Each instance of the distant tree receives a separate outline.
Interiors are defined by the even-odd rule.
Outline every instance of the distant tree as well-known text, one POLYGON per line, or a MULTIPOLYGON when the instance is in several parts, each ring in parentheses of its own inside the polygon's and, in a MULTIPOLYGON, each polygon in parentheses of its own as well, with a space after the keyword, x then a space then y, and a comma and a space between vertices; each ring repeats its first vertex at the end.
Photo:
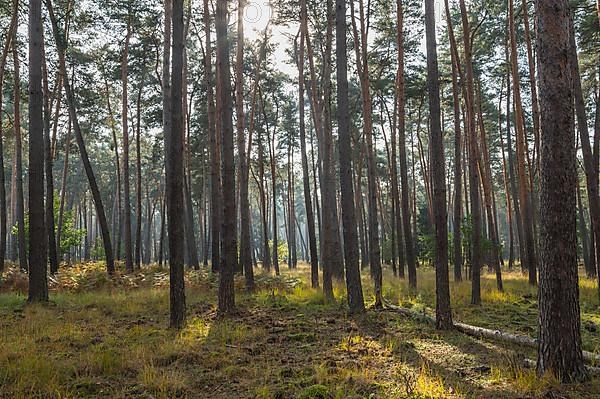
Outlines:
POLYGON ((6 253, 7 235, 7 206, 6 195, 4 157, 4 149, 2 125, 1 121, 2 117, 3 93, 5 70, 8 54, 11 47, 11 43, 16 29, 18 14, 18 0, 13 0, 12 14, 10 24, 0 58, 0 272, 4 271, 6 253))
POLYGON ((115 268, 113 254, 109 230, 101 196, 96 179, 89 157, 79 122, 75 101, 75 97, 68 78, 65 56, 67 43, 63 32, 60 31, 54 11, 51 0, 46 0, 45 2, 51 22, 53 33, 57 47, 59 63, 59 69, 63 78, 65 93, 69 111, 69 117, 72 124, 84 168, 89 184, 96 210, 106 256, 106 263, 107 273, 111 275, 115 272, 115 268))

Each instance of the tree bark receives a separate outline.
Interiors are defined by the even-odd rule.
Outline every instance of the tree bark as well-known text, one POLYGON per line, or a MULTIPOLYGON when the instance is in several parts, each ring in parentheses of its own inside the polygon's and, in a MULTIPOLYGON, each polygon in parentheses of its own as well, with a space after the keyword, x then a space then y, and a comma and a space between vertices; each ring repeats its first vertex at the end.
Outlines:
POLYGON ((379 307, 383 306, 382 288, 382 275, 380 255, 378 210, 377 205, 376 172, 375 152, 373 141, 372 107, 370 89, 370 80, 368 64, 367 39, 367 22, 365 18, 365 9, 363 0, 359 0, 360 37, 354 21, 354 8, 351 3, 353 29, 354 33, 358 74, 361 82, 361 94, 363 114, 363 133, 366 139, 366 145, 368 198, 368 223, 369 261, 371 269, 371 275, 374 281, 375 289, 375 307, 379 307))
MULTIPOLYGON (((128 111, 128 61, 129 45, 131 34, 131 17, 128 15, 127 25, 121 64, 122 98, 122 115, 123 155, 123 175, 124 197, 124 210, 125 254, 125 268, 127 273, 132 273, 134 269, 133 259, 132 242, 131 209, 130 189, 129 146, 128 111)), ((131 11, 128 8, 128 13, 131 11)))
POLYGON ((211 194, 210 210, 211 218, 210 222, 211 228, 211 268, 213 272, 219 271, 221 260, 221 218, 222 214, 221 203, 221 186, 220 163, 219 132, 215 117, 216 115, 213 91, 214 83, 212 67, 212 51, 211 30, 209 0, 204 0, 204 19, 206 43, 205 64, 205 82, 207 93, 207 104, 210 156, 211 168, 210 166, 211 194))
POLYGON ((427 66, 427 83, 429 95, 431 164, 434 210, 435 242, 436 305, 436 328, 444 330, 451 329, 453 325, 450 304, 450 295, 448 269, 448 243, 446 197, 445 164, 442 131, 440 117, 440 97, 438 63, 437 57, 435 23, 435 9, 433 0, 425 0, 425 7, 427 66))
MULTIPOLYGON (((0 123, 0 273, 4 271, 7 245, 7 209, 4 160, 4 147, 3 140, 2 123, 0 123)), ((16 27, 18 15, 18 0, 13 0, 13 8, 11 20, 0 60, 0 115, 2 115, 4 77, 6 62, 16 27)))
POLYGON ((245 46, 244 39, 244 8, 246 4, 246 0, 238 0, 237 40, 235 74, 236 81, 235 86, 236 120, 238 152, 238 170, 240 207, 240 262, 244 272, 246 291, 251 292, 254 290, 254 278, 251 251, 250 218, 250 206, 248 194, 248 157, 251 152, 246 153, 245 123, 244 100, 244 78, 243 73, 244 51, 245 46))
MULTIPOLYGON (((183 181, 184 177, 183 154, 183 137, 184 133, 183 122, 183 104, 182 100, 183 84, 184 21, 183 12, 183 0, 172 0, 172 44, 170 104, 171 124, 171 130, 169 135, 166 139, 166 184, 169 252, 170 274, 170 328, 181 329, 185 323, 186 311, 184 273, 184 216, 183 181)), ((165 15, 169 14, 166 6, 165 15)))
POLYGON ((16 185, 16 212, 18 236, 18 248, 19 264, 22 271, 28 271, 28 264, 26 244, 26 235, 24 217, 23 171, 22 168, 22 142, 20 101, 21 103, 20 88, 21 81, 20 78, 20 66, 19 57, 17 49, 17 40, 15 35, 12 40, 14 68, 14 88, 13 92, 14 110, 14 127, 15 143, 16 185))
POLYGON ((235 176, 233 148, 232 102, 230 77, 229 44, 227 34, 228 0, 217 0, 216 17, 217 51, 216 59, 217 63, 217 109, 221 138, 221 167, 223 204, 222 221, 222 262, 221 266, 218 299, 218 308, 220 313, 231 313, 235 307, 234 284, 233 275, 237 267, 236 211, 235 198, 235 176))
POLYGON ((346 272, 346 283, 348 295, 348 304, 350 313, 362 313, 365 309, 360 274, 359 261, 357 227, 352 174, 352 157, 349 108, 347 71, 348 65, 346 49, 347 43, 346 0, 336 0, 336 38, 337 102, 338 136, 339 144, 340 178, 344 243, 345 268, 346 272))
POLYGON ((139 270, 142 262, 142 221, 143 217, 142 208, 142 172, 141 149, 141 108, 142 92, 145 82, 146 67, 143 64, 143 69, 141 77, 140 86, 138 90, 136 102, 136 131, 135 135, 136 153, 136 229, 134 266, 139 270))
POLYGON ((460 98, 458 76, 460 68, 460 64, 454 31, 450 14, 449 0, 445 0, 445 8, 446 20, 448 27, 448 33, 451 49, 452 79, 454 131, 454 192, 453 215, 453 249, 454 277, 455 281, 462 281, 462 266, 463 262, 461 229, 463 213, 462 206, 462 136, 460 118, 461 114, 460 107, 460 98))
MULTIPOLYGON (((47 67, 46 63, 44 39, 42 33, 42 42, 41 40, 42 54, 43 98, 44 143, 44 158, 46 185, 45 217, 47 237, 47 244, 48 258, 50 265, 50 272, 54 275, 58 270, 59 264, 57 252, 54 210, 54 189, 53 166, 53 155, 50 133, 50 122, 51 114, 50 95, 48 85, 47 67)), ((61 102, 62 86, 58 77, 56 89, 57 103, 61 102)))
MULTIPOLYGON (((305 47, 305 31, 301 28, 300 37, 300 43, 298 51, 298 77, 299 97, 298 101, 299 117, 299 126, 301 153, 301 157, 303 180, 304 199, 307 222, 308 235, 310 254, 311 278, 311 284, 312 288, 319 288, 317 241, 315 223, 310 188, 310 182, 307 151, 306 140, 305 103, 304 69, 305 57, 304 59, 305 47)), ((306 14, 306 0, 300 0, 301 7, 300 14, 301 24, 305 24, 306 14)))
POLYGON ((41 0, 29 0, 29 7, 29 131, 29 243, 29 281, 28 302, 44 302, 48 300, 47 268, 47 255, 46 248, 48 243, 46 233, 44 198, 44 157, 39 156, 44 153, 43 102, 42 79, 43 39, 43 28, 41 6, 41 0))
POLYGON ((536 1, 537 25, 537 36, 541 115, 541 170, 540 203, 543 211, 540 218, 540 252, 541 256, 539 296, 539 340, 537 369, 540 374, 551 372, 564 381, 578 381, 586 378, 581 343, 577 253, 576 214, 576 188, 577 180, 574 132, 572 72, 566 56, 571 46, 569 28, 570 18, 568 1, 564 0, 536 1))
POLYGON ((466 87, 466 107, 469 166, 469 179, 471 218, 472 226, 471 249, 472 292, 471 303, 475 305, 481 305, 480 279, 481 265, 481 211, 479 189, 480 181, 478 169, 478 140, 475 120, 474 93, 474 75, 473 70, 471 33, 466 6, 464 0, 460 0, 461 17, 463 30, 463 39, 465 51, 466 87))

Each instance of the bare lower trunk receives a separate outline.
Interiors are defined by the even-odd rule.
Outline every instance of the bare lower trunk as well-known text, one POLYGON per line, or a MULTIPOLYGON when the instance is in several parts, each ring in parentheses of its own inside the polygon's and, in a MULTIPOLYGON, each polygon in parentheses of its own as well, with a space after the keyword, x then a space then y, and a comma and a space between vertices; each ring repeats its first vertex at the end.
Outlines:
POLYGON ((537 38, 541 115, 541 169, 540 202, 542 211, 540 219, 540 252, 541 256, 539 296, 539 338, 537 371, 541 374, 551 372, 564 381, 578 381, 586 378, 581 343, 577 255, 576 212, 576 187, 577 181, 573 110, 573 90, 569 63, 565 63, 565 56, 571 46, 569 42, 569 6, 567 0, 549 0, 536 3, 537 19, 537 38))

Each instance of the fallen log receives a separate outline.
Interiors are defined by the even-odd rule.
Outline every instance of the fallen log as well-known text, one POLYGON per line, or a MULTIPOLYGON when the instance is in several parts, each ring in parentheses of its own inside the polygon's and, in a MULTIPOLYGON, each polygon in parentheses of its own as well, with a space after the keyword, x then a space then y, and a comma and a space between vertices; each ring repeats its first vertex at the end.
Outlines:
MULTIPOLYGON (((526 336, 508 333, 498 330, 494 330, 470 325, 455 321, 454 326, 456 330, 467 335, 479 338, 486 338, 534 348, 538 347, 537 339, 526 336)), ((386 309, 394 311, 394 312, 405 316, 420 319, 435 324, 435 317, 423 312, 417 312, 413 310, 396 306, 390 304, 386 304, 386 309)), ((583 357, 585 361, 593 365, 600 364, 600 355, 587 351, 583 351, 583 357)))

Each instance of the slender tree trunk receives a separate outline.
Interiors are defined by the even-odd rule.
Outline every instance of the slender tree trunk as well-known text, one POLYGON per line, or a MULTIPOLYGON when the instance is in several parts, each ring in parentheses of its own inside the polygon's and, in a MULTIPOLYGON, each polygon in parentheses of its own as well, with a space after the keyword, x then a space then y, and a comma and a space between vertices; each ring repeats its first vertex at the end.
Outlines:
MULTIPOLYGON (((0 123, 0 273, 4 271, 7 245, 7 203, 6 198, 5 175, 3 141, 2 123, 0 123)), ((16 28, 18 13, 18 0, 13 0, 13 8, 11 20, 0 60, 0 115, 2 115, 4 75, 5 71, 6 63, 11 44, 16 28)))
POLYGON ((219 313, 231 313, 235 307, 234 284, 233 275, 237 267, 236 211, 235 198, 235 175, 233 149, 232 101, 230 75, 229 48, 229 41, 227 36, 228 0, 217 0, 216 17, 217 51, 216 59, 217 63, 217 109, 220 133, 222 138, 221 145, 221 167, 223 204, 222 221, 222 262, 220 271, 219 298, 219 313))
POLYGON ((579 296, 577 268, 576 199, 577 178, 573 112, 573 90, 570 67, 564 59, 569 50, 569 6, 567 0, 548 0, 543 2, 536 2, 537 22, 537 38, 541 115, 541 175, 540 198, 542 210, 540 228, 541 259, 539 297, 539 341, 537 370, 541 374, 548 372, 555 373, 562 381, 578 381, 586 378, 581 345, 579 296))
POLYGON ((586 224, 584 211, 583 204, 581 197, 581 190, 578 182, 577 187, 577 202, 579 225, 581 239, 583 259, 587 277, 591 278, 595 276, 595 270, 592 270, 591 266, 589 248, 589 236, 586 224))
POLYGON ((56 246, 59 259, 62 260, 64 255, 61 248, 61 239, 64 219, 65 203, 68 177, 69 177, 68 171, 70 155, 71 141, 71 129, 72 131, 70 116, 69 118, 65 142, 65 153, 63 163, 63 168, 61 178, 61 184, 59 204, 59 209, 57 227, 57 233, 56 246))
POLYGON ((58 49, 59 62, 59 66, 63 79, 65 92, 69 109, 69 115, 72 122, 82 161, 90 187, 96 210, 97 217, 98 217, 102 234, 107 266, 107 271, 110 276, 114 273, 114 261, 108 226, 100 193, 89 158, 77 116, 76 111, 74 94, 71 90, 70 82, 67 78, 67 74, 65 58, 66 44, 65 39, 59 32, 56 19, 54 14, 51 0, 47 0, 46 3, 58 49))
POLYGON ((481 104, 481 88, 478 86, 478 117, 481 137, 480 144, 480 152, 482 156, 478 157, 480 174, 483 188, 484 200, 487 214, 488 224, 488 231, 492 245, 490 260, 492 264, 492 268, 495 272, 496 276, 497 289, 503 292, 503 285, 501 272, 500 249, 500 244, 497 236, 493 206, 493 188, 489 154, 481 104))
POLYGON ((472 58, 472 43, 470 38, 471 33, 466 6, 464 0, 460 0, 461 17, 462 21, 464 46, 465 50, 466 84, 467 88, 465 98, 467 111, 468 131, 469 176, 472 228, 471 246, 472 294, 471 303, 478 306, 481 302, 480 282, 481 262, 481 213, 479 189, 478 157, 479 151, 475 119, 474 96, 474 78, 472 58))
POLYGON ((514 15, 514 0, 509 0, 509 26, 511 49, 511 68, 513 80, 513 88, 517 136, 516 151, 517 172, 519 179, 519 194, 522 213, 523 234, 524 242, 519 243, 524 246, 524 251, 526 258, 521 260, 525 265, 529 272, 529 282, 532 286, 537 284, 537 263, 535 257, 535 243, 533 231, 533 221, 532 206, 529 189, 529 183, 525 166, 526 158, 526 136, 520 90, 520 77, 518 69, 517 48, 514 15))
POLYGON ((462 220, 463 216, 462 195, 462 136, 460 118, 461 114, 460 107, 460 98, 458 76, 460 68, 460 64, 454 31, 450 14, 449 0, 445 0, 445 6, 446 20, 448 27, 448 33, 451 49, 452 79, 454 131, 454 192, 453 215, 453 249, 454 277, 455 281, 462 281, 462 266, 463 262, 462 245, 462 220))
MULTIPOLYGON (((527 4, 527 0, 522 0, 522 15, 524 31, 524 38, 526 46, 527 54, 529 77, 529 81, 531 93, 532 117, 533 124, 534 146, 534 160, 533 164, 534 170, 529 172, 535 175, 539 167, 540 141, 540 117, 538 100, 535 65, 534 57, 532 47, 529 20, 529 13, 527 4)), ((537 209, 535 195, 532 195, 533 209, 537 209)), ((532 185, 531 189, 533 193, 534 189, 532 185)))
MULTIPOLYGON (((329 129, 325 133, 324 120, 324 101, 322 101, 321 94, 317 87, 317 77, 313 49, 310 38, 307 18, 303 18, 301 28, 304 32, 308 59, 311 85, 308 95, 309 95, 314 125, 318 143, 318 171, 321 193, 321 212, 316 212, 321 215, 319 236, 321 243, 321 252, 323 272, 323 289, 326 299, 330 301, 334 298, 332 279, 333 271, 338 269, 336 265, 342 260, 335 258, 339 238, 336 234, 336 227, 337 221, 334 216, 335 198, 335 186, 331 186, 331 153, 329 129)), ((331 37, 332 21, 331 7, 328 2, 326 15, 327 23, 327 37, 331 37)), ((324 74, 324 79, 331 78, 324 74)), ((304 1, 301 7, 306 7, 304 1)))
POLYGON ((519 258, 521 265, 521 269, 522 273, 525 273, 525 252, 523 226, 520 208, 519 199, 516 183, 516 174, 514 165, 515 161, 514 151, 512 145, 511 122, 511 85, 510 79, 511 75, 509 49, 510 36, 509 21, 507 29, 507 36, 508 36, 505 50, 506 54, 507 74, 507 90, 506 107, 507 111, 506 120, 508 161, 509 181, 510 191, 513 203, 514 215, 514 219, 516 227, 519 246, 519 258))
MULTIPOLYGON (((299 114, 299 126, 303 180, 304 199, 307 222, 308 236, 310 253, 311 275, 311 285, 313 289, 319 287, 317 241, 316 236, 315 221, 310 189, 310 182, 306 141, 305 104, 304 68, 305 34, 304 29, 301 29, 300 36, 300 43, 298 51, 298 76, 299 98, 298 102, 299 114)), ((303 25, 305 24, 306 14, 306 0, 301 0, 301 12, 300 17, 303 25)))
POLYGON ((338 136, 339 143, 340 177, 344 242, 344 249, 347 291, 348 295, 348 304, 350 313, 364 313, 364 301, 360 276, 356 212, 355 209, 352 173, 352 157, 349 108, 347 70, 348 66, 346 49, 347 43, 346 0, 336 0, 336 38, 337 100, 338 136))
POLYGON ((450 297, 448 267, 448 244, 446 198, 445 165, 442 133, 440 119, 439 77, 436 44, 434 0, 425 0, 426 39, 427 55, 427 83, 429 94, 431 150, 431 161, 434 207, 436 240, 435 245, 436 297, 436 328, 444 330, 450 329, 453 325, 450 304, 450 297))
POLYGON ((221 217, 222 213, 220 164, 219 131, 216 121, 215 108, 213 92, 214 83, 212 67, 211 15, 209 4, 209 0, 204 0, 204 19, 206 43, 205 64, 205 83, 207 92, 208 122, 211 170, 211 219, 210 223, 211 227, 211 268, 213 272, 219 271, 221 260, 221 217))
POLYGON ((369 260, 371 271, 375 286, 375 307, 381 307, 383 303, 382 292, 382 275, 380 255, 378 211, 377 206, 376 171, 375 152, 373 141, 372 108, 370 89, 370 80, 368 64, 368 54, 367 21, 365 17, 365 9, 363 0, 359 0, 360 37, 354 21, 354 7, 351 6, 351 14, 355 39, 355 43, 360 43, 360 47, 356 45, 356 53, 358 73, 361 81, 361 94, 363 114, 363 133, 366 139, 367 171, 368 190, 369 194, 368 203, 368 212, 369 260))
MULTIPOLYGON (((46 227, 48 241, 47 242, 48 259, 50 264, 50 273, 55 274, 58 270, 59 265, 57 253, 56 236, 54 214, 54 189, 53 166, 53 155, 50 133, 50 122, 51 114, 50 95, 48 85, 47 67, 45 59, 45 49, 43 37, 42 38, 41 47, 42 45, 43 100, 44 142, 46 190, 45 215, 46 227)), ((57 102, 60 103, 61 89, 60 79, 57 79, 57 102)))
POLYGON ((26 244, 26 235, 24 217, 23 171, 22 168, 22 146, 21 119, 20 104, 21 100, 20 95, 20 87, 21 83, 20 76, 20 66, 19 57, 17 49, 17 40, 15 35, 12 40, 14 67, 14 125, 16 176, 16 206, 18 234, 18 245, 19 263, 21 270, 28 271, 28 264, 26 244))
MULTIPOLYGON (((183 0, 172 0, 172 45, 170 102, 171 130, 169 135, 166 139, 166 184, 169 252, 170 274, 170 328, 181 329, 185 323, 186 311, 184 275, 184 215, 183 182, 184 176, 183 153, 183 134, 184 136, 182 95, 183 89, 183 64, 184 40, 183 0)), ((166 6, 165 15, 169 16, 169 11, 166 6)))
MULTIPOLYGON (((506 202, 507 221, 509 238, 509 254, 508 269, 513 271, 514 257, 514 234, 513 209, 511 199, 512 196, 510 186, 510 177, 508 171, 505 149, 504 138, 503 140, 501 117, 502 119, 501 108, 502 101, 501 100, 498 108, 499 112, 499 134, 502 157, 503 173, 504 187, 506 202)), ((510 97, 510 82, 507 78, 508 89, 507 96, 510 97)), ((510 112, 508 109, 507 111, 508 115, 510 112)))
POLYGON ((44 200, 44 158, 39 155, 44 153, 43 101, 42 80, 43 46, 43 28, 41 6, 41 0, 29 0, 29 7, 29 153, 29 242, 33 244, 29 246, 29 281, 28 302, 44 302, 48 300, 47 268, 47 243, 44 200))
MULTIPOLYGON (((116 216, 117 220, 114 224, 112 231, 116 241, 113 244, 113 249, 115 252, 117 259, 120 259, 121 251, 121 240, 123 214, 122 207, 122 190, 121 173, 117 134, 110 98, 110 93, 108 81, 105 73, 106 99, 107 103, 109 122, 111 129, 115 156, 116 178, 116 216)), ((166 111, 163 103, 163 113, 166 111)))
POLYGON ((335 174, 335 167, 331 104, 332 100, 332 84, 331 80, 333 31, 335 23, 335 12, 332 0, 327 0, 327 24, 325 38, 325 46, 323 57, 322 76, 323 96, 319 98, 322 115, 322 127, 321 131, 322 147, 322 176, 325 183, 327 207, 322 210, 327 213, 329 227, 326 239, 331 243, 329 257, 331 276, 338 281, 344 281, 344 268, 340 229, 340 220, 338 212, 337 189, 335 174))
POLYGON ((248 195, 248 172, 247 174, 249 151, 247 157, 246 150, 245 127, 244 96, 244 78, 243 73, 244 51, 245 46, 244 39, 244 14, 245 0, 238 0, 237 42, 235 72, 236 119, 238 154, 238 169, 240 204, 240 262, 244 272, 246 291, 251 292, 254 290, 254 279, 251 252, 250 227, 250 205, 248 195))
POLYGON ((142 90, 144 86, 146 69, 144 64, 136 101, 136 131, 135 135, 136 153, 136 229, 134 266, 139 270, 141 265, 142 245, 142 183, 141 138, 141 110, 142 90))
POLYGON ((125 254, 125 267, 127 273, 132 273, 134 269, 132 244, 131 217, 130 182, 129 141, 128 114, 128 61, 129 45, 131 34, 131 17, 128 16, 126 33, 121 63, 122 97, 122 124, 123 146, 123 174, 124 196, 124 210, 125 254))
MULTIPOLYGON (((271 214, 272 222, 272 259, 274 270, 276 275, 280 275, 278 248, 278 232, 277 209, 276 173, 275 146, 276 132, 278 120, 278 106, 276 105, 277 112, 275 118, 275 123, 273 127, 273 135, 270 134, 268 124, 266 124, 266 132, 268 136, 269 155, 271 176, 272 202, 272 216, 271 214)), ((265 123, 268 119, 265 110, 265 102, 263 98, 262 105, 265 123)))
MULTIPOLYGON (((573 90, 575 109, 575 113, 577 120, 577 127, 581 143, 587 187, 588 201, 591 223, 594 232, 600 232, 600 198, 599 189, 598 158, 600 154, 598 152, 599 135, 595 135, 593 143, 590 145, 590 137, 581 81, 575 37, 575 32, 573 22, 573 18, 571 15, 569 25, 569 60, 571 75, 573 83, 573 90)), ((600 259, 600 234, 591 235, 594 240, 595 256, 596 260, 600 259)), ((600 273, 596 273, 599 283, 600 281, 600 273)), ((600 287, 598 293, 600 296, 600 287)))

